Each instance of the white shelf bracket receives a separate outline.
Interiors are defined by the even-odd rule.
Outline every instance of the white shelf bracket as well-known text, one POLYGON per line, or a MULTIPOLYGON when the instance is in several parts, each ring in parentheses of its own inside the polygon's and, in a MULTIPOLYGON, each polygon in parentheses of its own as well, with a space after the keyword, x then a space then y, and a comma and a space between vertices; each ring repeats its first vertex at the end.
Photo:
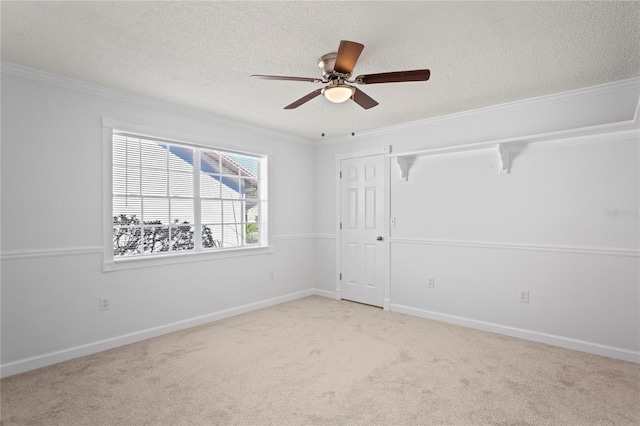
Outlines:
POLYGON ((403 181, 407 181, 408 179, 408 172, 409 168, 413 161, 412 162, 412 157, 404 156, 397 156, 399 157, 395 157, 398 164, 400 168, 401 174, 401 180, 403 181))
POLYGON ((510 154, 508 144, 504 143, 497 144, 500 162, 498 170, 499 174, 510 174, 510 154))

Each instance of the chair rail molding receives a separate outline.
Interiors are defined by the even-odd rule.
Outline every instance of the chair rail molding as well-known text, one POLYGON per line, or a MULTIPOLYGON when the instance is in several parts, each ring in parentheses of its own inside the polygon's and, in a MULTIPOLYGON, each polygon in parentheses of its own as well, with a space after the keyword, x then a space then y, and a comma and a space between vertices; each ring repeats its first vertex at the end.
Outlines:
POLYGON ((76 247, 60 248, 42 249, 20 250, 3 251, 0 255, 0 260, 2 261, 41 258, 52 257, 69 256, 90 255, 103 253, 103 246, 89 246, 87 247, 76 247))
POLYGON ((425 245, 479 248, 513 250, 523 250, 568 253, 591 255, 627 257, 640 257, 640 250, 628 248, 573 246, 547 245, 540 244, 518 243, 491 242, 479 241, 469 241, 448 239, 406 238, 390 238, 390 244, 402 244, 425 245))

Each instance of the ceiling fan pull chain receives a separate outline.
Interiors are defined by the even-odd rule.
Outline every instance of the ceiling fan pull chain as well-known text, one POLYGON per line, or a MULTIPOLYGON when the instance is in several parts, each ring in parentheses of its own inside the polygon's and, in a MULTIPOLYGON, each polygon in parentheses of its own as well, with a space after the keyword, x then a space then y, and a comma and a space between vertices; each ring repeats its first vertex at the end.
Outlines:
POLYGON ((324 137, 325 137, 325 113, 324 102, 321 103, 322 113, 322 131, 321 136, 324 137))
POLYGON ((351 125, 352 129, 351 136, 355 136, 355 112, 354 105, 353 102, 350 106, 351 110, 351 121, 352 121, 351 125))

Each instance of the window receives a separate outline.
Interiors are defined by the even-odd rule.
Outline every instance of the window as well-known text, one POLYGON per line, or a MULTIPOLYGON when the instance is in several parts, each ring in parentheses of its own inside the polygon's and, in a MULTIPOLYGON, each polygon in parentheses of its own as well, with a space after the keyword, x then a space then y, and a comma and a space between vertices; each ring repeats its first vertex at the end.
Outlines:
POLYGON ((193 253, 201 253, 262 247, 266 246, 266 187, 264 180, 266 169, 266 156, 234 152, 172 142, 113 130, 111 142, 112 221, 113 261, 193 253))

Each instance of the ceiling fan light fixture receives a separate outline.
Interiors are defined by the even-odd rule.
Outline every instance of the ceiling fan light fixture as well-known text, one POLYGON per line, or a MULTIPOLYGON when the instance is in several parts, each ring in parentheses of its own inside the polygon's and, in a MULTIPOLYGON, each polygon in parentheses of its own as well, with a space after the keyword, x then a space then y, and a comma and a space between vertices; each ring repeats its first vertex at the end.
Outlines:
POLYGON ((330 101, 336 103, 340 103, 344 102, 353 96, 355 89, 348 85, 333 85, 327 87, 323 89, 322 94, 330 101))

